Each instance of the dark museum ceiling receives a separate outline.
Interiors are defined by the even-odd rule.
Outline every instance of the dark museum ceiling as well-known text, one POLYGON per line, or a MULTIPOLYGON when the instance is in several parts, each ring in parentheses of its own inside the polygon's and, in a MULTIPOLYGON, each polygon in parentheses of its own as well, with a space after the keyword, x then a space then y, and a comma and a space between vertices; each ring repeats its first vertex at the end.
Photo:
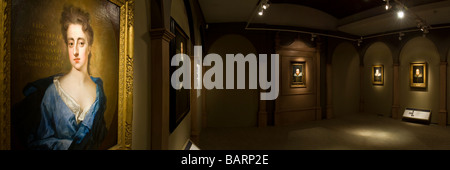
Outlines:
MULTIPOLYGON (((382 0, 271 0, 270 2, 275 3, 273 4, 280 3, 285 3, 299 5, 307 6, 313 8, 323 11, 339 19, 353 15, 370 9, 377 8, 381 8, 380 12, 386 12, 382 9, 385 2, 382 0)), ((441 1, 444 0, 399 0, 403 3, 409 8, 420 5, 441 1)))
MULTIPOLYGON (((332 31, 338 31, 357 36, 365 36, 379 33, 402 30, 416 27, 417 23, 414 16, 418 16, 426 21, 430 25, 446 25, 450 24, 450 0, 399 0, 408 8, 404 18, 400 21, 396 16, 396 10, 393 8, 387 12, 383 6, 387 3, 382 0, 269 0, 270 4, 270 8, 261 16, 257 16, 259 0, 199 0, 201 8, 207 23, 227 23, 240 22, 252 24, 259 24, 275 26, 285 26, 310 29, 332 31)), ((391 4, 395 4, 394 0, 390 0, 391 4)))

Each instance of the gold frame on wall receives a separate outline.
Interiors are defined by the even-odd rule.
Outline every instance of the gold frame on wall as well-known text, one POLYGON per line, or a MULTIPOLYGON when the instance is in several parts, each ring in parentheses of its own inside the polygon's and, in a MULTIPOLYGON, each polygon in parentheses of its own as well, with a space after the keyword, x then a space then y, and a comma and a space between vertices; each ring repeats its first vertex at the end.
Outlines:
MULTIPOLYGON (((133 103, 133 79, 134 31, 133 27, 134 23, 134 0, 107 0, 110 2, 120 7, 120 31, 119 54, 118 108, 118 133, 117 144, 110 148, 115 150, 120 149, 131 149, 132 137, 132 125, 133 103)), ((11 76, 10 66, 11 58, 11 0, 0 0, 0 31, 3 31, 0 35, 0 150, 6 150, 11 149, 11 94, 10 92, 11 76)))
POLYGON ((384 66, 382 65, 376 65, 372 66, 372 83, 375 85, 383 85, 384 83, 384 66), (377 68, 381 68, 380 70, 380 74, 379 72, 381 79, 380 81, 376 81, 375 78, 375 69, 377 68))
POLYGON ((290 65, 289 73, 290 81, 290 87, 293 88, 305 88, 306 86, 306 62, 294 62, 292 61, 290 65), (293 74, 293 70, 295 66, 301 66, 302 68, 303 69, 299 72, 302 74, 301 78, 301 82, 294 82, 293 74))
POLYGON ((410 87, 415 88, 426 88, 427 86, 427 63, 423 62, 424 63, 410 63, 410 87), (414 79, 415 80, 414 78, 424 78, 422 79, 418 79, 415 83, 414 79), (421 66, 422 72, 421 74, 420 71, 421 70, 418 70, 421 66), (415 72, 414 67, 416 67, 416 71, 415 72), (421 82, 417 82, 417 81, 419 81, 421 82))

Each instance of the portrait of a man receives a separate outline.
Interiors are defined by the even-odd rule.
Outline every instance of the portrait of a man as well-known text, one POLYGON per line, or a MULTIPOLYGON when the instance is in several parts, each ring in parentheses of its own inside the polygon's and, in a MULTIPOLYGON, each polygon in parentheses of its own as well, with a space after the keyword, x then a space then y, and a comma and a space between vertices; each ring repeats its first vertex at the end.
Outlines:
POLYGON ((295 72, 293 76, 294 76, 294 82, 302 82, 303 73, 300 71, 301 67, 300 65, 300 68, 295 68, 295 72))
POLYGON ((423 83, 424 81, 423 71, 423 67, 417 66, 413 66, 413 83, 423 83))
POLYGON ((383 65, 377 65, 372 67, 372 83, 375 85, 383 85, 384 83, 384 69, 383 65))
POLYGON ((427 76, 426 63, 411 63, 410 68, 410 86, 416 88, 426 88, 427 84, 427 76))
POLYGON ((291 87, 305 87, 306 78, 305 71, 305 63, 303 62, 299 63, 292 63, 291 65, 292 71, 290 77, 292 77, 291 83, 291 87))

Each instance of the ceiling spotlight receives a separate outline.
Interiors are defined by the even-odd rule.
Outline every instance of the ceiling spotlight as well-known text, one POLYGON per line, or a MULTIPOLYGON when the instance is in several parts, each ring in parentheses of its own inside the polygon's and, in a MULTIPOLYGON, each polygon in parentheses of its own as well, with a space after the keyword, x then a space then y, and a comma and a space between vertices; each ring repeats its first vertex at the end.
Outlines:
POLYGON ((422 27, 422 23, 419 22, 417 25, 417 28, 421 28, 422 27))
POLYGON ((259 9, 258 15, 262 16, 264 13, 263 11, 268 9, 270 5, 268 0, 264 0, 259 4, 259 6, 260 4, 259 9))
POLYGON ((401 19, 402 18, 404 18, 404 12, 401 10, 400 9, 397 13, 397 17, 401 19))
POLYGON ((401 41, 403 36, 406 35, 404 33, 400 32, 399 34, 399 38, 397 38, 401 41))
POLYGON ((258 12, 258 15, 262 16, 263 14, 263 10, 262 10, 258 12))
POLYGON ((426 26, 422 26, 420 29, 422 32, 427 33, 428 33, 428 27, 426 26))
POLYGON ((385 9, 388 10, 392 7, 389 2, 389 0, 383 0, 386 1, 385 9))
POLYGON ((262 7, 264 10, 268 9, 270 5, 267 3, 266 3, 262 5, 262 7))
POLYGON ((315 34, 311 34, 311 41, 314 41, 316 37, 316 35, 315 34))
POLYGON ((263 0, 263 5, 262 6, 264 10, 268 9, 270 5, 268 0, 264 1, 263 0))

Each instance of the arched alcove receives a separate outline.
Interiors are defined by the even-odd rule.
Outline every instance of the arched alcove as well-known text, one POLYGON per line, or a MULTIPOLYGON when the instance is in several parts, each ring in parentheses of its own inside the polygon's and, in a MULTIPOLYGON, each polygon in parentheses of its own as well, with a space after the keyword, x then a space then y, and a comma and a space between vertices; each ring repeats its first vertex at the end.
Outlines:
POLYGON ((400 65, 399 68, 399 90, 400 110, 401 114, 407 108, 427 109, 431 111, 431 122, 436 124, 438 120, 439 108, 439 76, 440 56, 434 43, 428 39, 420 36, 410 40, 405 44, 401 50, 399 58, 400 65), (427 88, 410 88, 410 64, 415 62, 423 63, 427 63, 427 88))
POLYGON ((333 116, 337 117, 350 114, 358 113, 360 101, 360 59, 357 51, 353 45, 349 43, 345 42, 338 45, 335 49, 332 55, 332 65, 333 69, 332 74, 332 92, 333 112, 333 116))
POLYGON ((385 43, 379 42, 375 42, 369 46, 364 55, 363 61, 364 63, 362 89, 364 91, 363 95, 364 111, 366 113, 382 115, 387 116, 391 116, 391 111, 393 95, 393 62, 392 53, 389 48, 385 43), (379 66, 383 66, 383 84, 374 84, 372 78, 373 78, 372 73, 373 66, 379 66))
MULTIPOLYGON (((206 90, 206 121, 208 127, 247 127, 256 126, 257 122, 257 118, 259 98, 259 89, 248 89, 248 80, 246 83, 246 89, 218 89, 206 90)), ((240 53, 245 56, 251 53, 256 54, 256 50, 252 43, 246 38, 240 35, 234 34, 228 34, 222 36, 212 43, 206 55, 214 53, 218 54, 222 57, 224 66, 223 67, 224 88, 226 83, 225 60, 226 54, 232 54, 234 55, 240 53)), ((246 64, 246 79, 248 79, 248 64, 246 64)), ((235 85, 236 81, 236 64, 235 66, 235 85)), ((212 67, 208 67, 203 71, 205 72, 212 67)))

